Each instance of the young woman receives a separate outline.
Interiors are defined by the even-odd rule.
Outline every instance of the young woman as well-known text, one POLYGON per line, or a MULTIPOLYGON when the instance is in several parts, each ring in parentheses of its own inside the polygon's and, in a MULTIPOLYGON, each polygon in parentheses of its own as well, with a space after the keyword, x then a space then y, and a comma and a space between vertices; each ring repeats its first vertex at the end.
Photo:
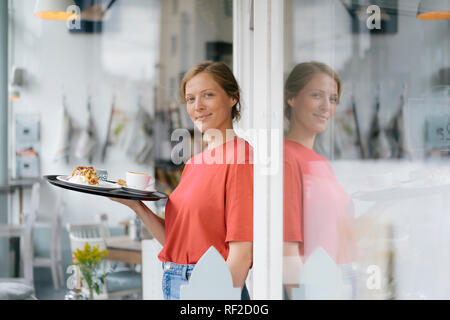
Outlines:
POLYGON ((328 161, 313 150, 316 135, 325 131, 334 114, 341 95, 341 83, 337 74, 327 65, 317 62, 300 63, 294 68, 288 77, 285 86, 285 114, 289 121, 289 128, 284 143, 284 243, 285 271, 284 278, 288 288, 299 280, 302 264, 317 247, 322 247, 337 265, 345 265, 351 262, 354 256, 353 236, 351 230, 352 203, 349 196, 338 182, 328 161))
POLYGON ((179 184, 169 197, 165 211, 165 220, 158 217, 140 201, 125 201, 118 199, 113 200, 123 203, 133 209, 153 235, 164 246, 158 257, 163 263, 163 282, 162 286, 165 299, 180 299, 180 286, 187 284, 195 265, 210 246, 214 246, 226 261, 232 276, 234 286, 242 288, 242 299, 249 299, 245 281, 252 262, 253 216, 253 177, 252 150, 247 142, 237 137, 233 130, 233 121, 240 118, 240 89, 230 69, 224 63, 208 61, 198 64, 185 74, 181 87, 181 99, 187 106, 187 112, 197 128, 203 133, 208 143, 207 150, 191 158, 186 164, 179 184))

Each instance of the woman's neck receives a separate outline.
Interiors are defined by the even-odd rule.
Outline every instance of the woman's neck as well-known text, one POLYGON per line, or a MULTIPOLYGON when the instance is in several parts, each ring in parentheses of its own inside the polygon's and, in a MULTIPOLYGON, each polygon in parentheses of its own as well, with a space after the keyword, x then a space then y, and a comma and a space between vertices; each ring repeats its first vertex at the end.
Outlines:
POLYGON ((211 150, 228 142, 232 140, 237 136, 233 128, 228 128, 226 129, 220 130, 221 136, 217 137, 215 135, 209 136, 209 135, 205 133, 204 138, 204 139, 207 143, 207 150, 211 150))
POLYGON ((293 141, 301 144, 306 147, 310 149, 313 149, 316 135, 315 133, 309 133, 306 131, 301 129, 301 128, 294 126, 289 130, 287 135, 286 138, 293 141))

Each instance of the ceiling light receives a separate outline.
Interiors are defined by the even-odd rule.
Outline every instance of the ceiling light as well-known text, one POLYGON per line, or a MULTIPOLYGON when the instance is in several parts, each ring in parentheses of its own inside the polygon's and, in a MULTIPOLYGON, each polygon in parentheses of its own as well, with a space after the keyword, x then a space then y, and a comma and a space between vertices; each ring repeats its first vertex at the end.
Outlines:
POLYGON ((54 20, 65 21, 69 19, 74 19, 74 15, 68 8, 75 5, 74 0, 37 0, 34 11, 34 15, 37 17, 48 20, 54 20))
POLYGON ((450 19, 450 0, 421 0, 419 4, 417 13, 416 18, 423 20, 441 20, 450 19))

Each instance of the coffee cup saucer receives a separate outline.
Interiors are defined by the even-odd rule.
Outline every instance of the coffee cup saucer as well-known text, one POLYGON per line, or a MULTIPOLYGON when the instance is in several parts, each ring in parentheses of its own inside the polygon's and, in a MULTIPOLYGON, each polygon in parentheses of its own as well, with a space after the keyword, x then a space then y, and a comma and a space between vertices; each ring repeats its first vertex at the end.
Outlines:
POLYGON ((141 189, 128 186, 122 186, 122 189, 129 192, 145 194, 156 192, 157 190, 150 186, 144 189, 141 189))

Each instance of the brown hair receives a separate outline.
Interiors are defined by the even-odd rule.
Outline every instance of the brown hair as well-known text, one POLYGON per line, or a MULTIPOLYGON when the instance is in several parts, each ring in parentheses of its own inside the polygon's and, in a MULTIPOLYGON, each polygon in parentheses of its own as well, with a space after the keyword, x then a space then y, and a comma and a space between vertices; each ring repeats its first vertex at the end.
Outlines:
POLYGON ((312 61, 298 64, 293 68, 286 81, 284 91, 285 117, 290 120, 291 114, 291 108, 288 103, 288 100, 294 98, 307 84, 317 73, 323 73, 329 76, 335 80, 337 84, 338 96, 338 103, 339 103, 341 92, 341 82, 339 77, 333 69, 327 65, 320 62, 312 61))
POLYGON ((185 74, 183 79, 181 83, 180 96, 182 105, 186 103, 185 95, 186 91, 186 86, 187 82, 200 73, 205 72, 211 75, 214 79, 229 96, 234 98, 238 101, 233 107, 231 112, 232 120, 239 121, 240 117, 241 106, 240 99, 240 89, 238 84, 231 70, 225 63, 209 61, 205 61, 198 64, 193 67, 185 74))

